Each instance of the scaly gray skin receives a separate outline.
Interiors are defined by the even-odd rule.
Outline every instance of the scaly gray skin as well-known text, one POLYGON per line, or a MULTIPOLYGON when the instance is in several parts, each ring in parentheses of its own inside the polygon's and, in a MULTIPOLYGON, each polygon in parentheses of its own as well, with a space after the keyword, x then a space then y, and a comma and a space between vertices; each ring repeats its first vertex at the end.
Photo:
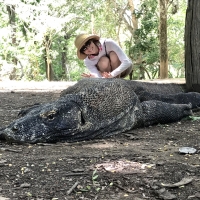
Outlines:
MULTIPOLYGON (((90 140, 96 138, 101 138, 106 137, 133 129, 139 127, 151 125, 157 123, 168 123, 177 121, 192 114, 191 109, 200 105, 200 94, 196 93, 182 93, 171 95, 168 100, 166 95, 150 92, 146 89, 150 86, 145 83, 130 81, 119 79, 83 79, 73 86, 64 91, 59 99, 54 102, 41 105, 36 105, 22 112, 21 117, 12 123, 5 129, 0 132, 0 136, 10 142, 26 143, 49 142, 64 141, 71 142, 83 140, 90 140), (165 103, 170 100, 171 104, 165 103), (162 97, 166 102, 162 102, 162 97), (152 100, 148 99, 150 95, 152 100)), ((173 84, 167 86, 152 84, 151 88, 154 92, 163 91, 163 88, 173 90, 174 93, 181 92, 182 87, 173 84)))

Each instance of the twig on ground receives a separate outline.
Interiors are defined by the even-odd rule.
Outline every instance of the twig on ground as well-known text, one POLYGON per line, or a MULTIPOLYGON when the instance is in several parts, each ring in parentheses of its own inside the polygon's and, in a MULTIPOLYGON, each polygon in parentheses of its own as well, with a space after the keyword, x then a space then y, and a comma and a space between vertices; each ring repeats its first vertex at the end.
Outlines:
POLYGON ((88 173, 69 173, 64 176, 75 176, 88 175, 88 173))
POLYGON ((0 148, 0 151, 8 151, 18 153, 22 152, 22 150, 17 150, 6 148, 0 148))
POLYGON ((135 193, 137 191, 135 190, 136 191, 128 190, 126 189, 121 186, 117 185, 119 184, 113 183, 114 186, 118 187, 118 188, 123 190, 129 193, 135 193))
POLYGON ((67 192, 68 195, 76 188, 79 183, 78 181, 76 182, 75 183, 67 192))
POLYGON ((94 199, 95 200, 97 200, 98 196, 97 194, 94 199))

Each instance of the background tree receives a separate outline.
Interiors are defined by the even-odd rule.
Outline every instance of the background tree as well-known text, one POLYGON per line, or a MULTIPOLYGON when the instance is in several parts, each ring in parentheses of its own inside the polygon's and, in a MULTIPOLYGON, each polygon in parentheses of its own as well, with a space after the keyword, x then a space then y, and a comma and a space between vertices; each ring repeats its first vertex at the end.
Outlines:
POLYGON ((168 78, 168 55, 167 38, 167 8, 168 0, 159 0, 159 5, 160 9, 159 14, 160 12, 159 19, 159 30, 160 52, 160 74, 159 74, 161 79, 168 78))
POLYGON ((189 0, 186 14, 185 39, 185 63, 186 75, 186 86, 189 91, 195 91, 200 92, 200 11, 199 13, 200 7, 200 1, 196 0, 189 0))
POLYGON ((167 77, 184 77, 184 68, 183 64, 184 54, 183 36, 184 30, 184 21, 183 19, 185 15, 186 2, 171 1, 165 2, 168 5, 165 5, 165 11, 167 15, 167 19, 165 18, 165 22, 160 22, 160 10, 158 5, 158 1, 148 0, 143 1, 141 0, 141 4, 135 10, 135 14, 138 19, 138 28, 135 32, 133 37, 133 41, 126 41, 129 48, 129 56, 134 59, 135 73, 135 78, 138 79, 146 79, 144 78, 152 79, 161 77, 162 72, 162 78, 167 77), (166 68, 160 67, 161 64, 160 59, 161 55, 165 58, 165 62, 166 68), (160 23, 164 24, 165 35, 160 34, 160 23), (166 33, 166 27, 167 31, 168 35, 166 33), (163 43, 159 41, 164 41, 163 43))
POLYGON ((133 11, 138 23, 137 29, 135 31, 133 36, 133 40, 127 41, 127 45, 129 46, 129 56, 135 61, 134 64, 135 71, 134 76, 135 79, 145 79, 145 76, 146 77, 150 79, 155 78, 158 71, 159 53, 158 27, 158 23, 157 6, 158 5, 157 1, 149 0, 145 1, 141 1, 141 4, 133 11))
MULTIPOLYGON (((6 6, 7 8, 9 19, 9 23, 11 28, 11 32, 12 44, 14 48, 16 45, 16 18, 15 9, 15 5, 8 5, 6 6)), ((17 63, 17 61, 15 57, 13 57, 13 61, 16 65, 17 63)))

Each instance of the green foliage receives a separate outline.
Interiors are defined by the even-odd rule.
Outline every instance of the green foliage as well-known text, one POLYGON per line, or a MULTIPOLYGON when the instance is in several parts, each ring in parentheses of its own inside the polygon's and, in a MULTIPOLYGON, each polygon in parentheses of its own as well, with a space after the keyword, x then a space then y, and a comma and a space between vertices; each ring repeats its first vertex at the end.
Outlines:
MULTIPOLYGON (((159 46, 159 23, 158 12, 159 14, 158 5, 158 1, 150 0, 142 0, 138 9, 134 13, 139 21, 139 28, 136 30, 132 40, 126 42, 126 45, 129 50, 129 55, 135 62, 135 78, 150 78, 148 79, 158 78, 159 74, 159 61, 160 57, 159 46)), ((182 10, 187 8, 185 2, 181 2, 181 9, 177 11, 175 15, 168 14, 168 40, 169 66, 170 71, 169 72, 169 77, 184 77, 184 45, 183 41, 184 27, 184 16, 186 11, 182 10)), ((172 5, 170 5, 169 10, 171 10, 172 5)))
POLYGON ((200 117, 198 116, 189 116, 189 119, 194 121, 199 120, 200 120, 200 117))
POLYGON ((155 72, 155 67, 157 64, 159 60, 159 52, 158 29, 158 18, 156 14, 157 12, 157 1, 151 0, 145 0, 147 1, 142 1, 142 3, 139 8, 135 12, 136 17, 139 21, 139 28, 135 30, 135 34, 133 37, 133 39, 129 45, 130 46, 129 51, 129 56, 133 59, 134 59, 136 63, 135 78, 145 78, 144 76, 144 72, 150 72, 147 74, 151 76, 147 78, 154 78, 155 72))
MULTIPOLYGON (((182 79, 185 75, 184 62, 184 37, 185 21, 184 21, 186 6, 187 8, 186 1, 182 1, 181 3, 180 1, 180 7, 178 11, 173 15, 169 15, 168 20, 168 43, 169 59, 169 63, 170 67, 173 67, 176 72, 172 77, 177 77, 175 78, 181 77, 182 79)), ((172 71, 173 70, 169 71, 172 72, 172 71)))

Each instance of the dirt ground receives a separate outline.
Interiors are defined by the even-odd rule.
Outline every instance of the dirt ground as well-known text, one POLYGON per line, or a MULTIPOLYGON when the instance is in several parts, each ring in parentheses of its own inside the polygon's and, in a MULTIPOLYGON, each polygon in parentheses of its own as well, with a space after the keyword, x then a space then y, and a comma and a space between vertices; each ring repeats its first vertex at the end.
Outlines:
MULTIPOLYGON (((4 141, 0 141, 0 200, 10 199, 13 200, 69 200, 73 199, 82 200, 143 200, 170 199, 185 200, 189 199, 193 200, 200 199, 200 132, 199 120, 183 119, 182 121, 165 125, 158 125, 150 127, 137 129, 106 139, 73 143, 39 144, 32 145, 28 144, 21 145, 13 144, 8 144, 4 141), (184 153, 180 152, 180 147, 191 147, 197 150, 195 153, 184 153)), ((32 86, 23 83, 21 88, 15 83, 10 86, 0 82, 0 127, 6 126, 16 118, 19 111, 36 103, 50 102, 58 98, 61 90, 68 86, 65 84, 60 84, 57 88, 55 83, 43 86, 32 83, 32 86)), ((196 112, 194 116, 200 116, 200 112, 196 112)))

